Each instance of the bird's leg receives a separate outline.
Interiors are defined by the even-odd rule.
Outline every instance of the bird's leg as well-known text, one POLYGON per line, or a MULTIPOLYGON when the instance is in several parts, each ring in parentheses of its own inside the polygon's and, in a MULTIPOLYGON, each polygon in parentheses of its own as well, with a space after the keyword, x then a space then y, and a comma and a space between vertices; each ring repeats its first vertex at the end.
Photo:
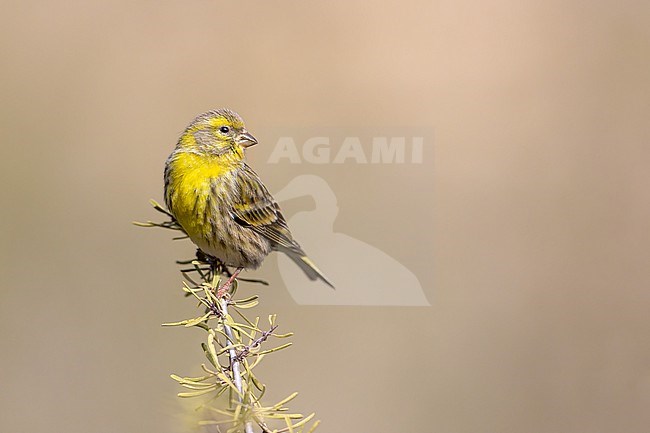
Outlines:
POLYGON ((217 292, 217 297, 219 298, 223 297, 228 290, 230 286, 237 277, 239 274, 243 269, 242 267, 238 267, 232 274, 230 277, 222 286, 217 292))

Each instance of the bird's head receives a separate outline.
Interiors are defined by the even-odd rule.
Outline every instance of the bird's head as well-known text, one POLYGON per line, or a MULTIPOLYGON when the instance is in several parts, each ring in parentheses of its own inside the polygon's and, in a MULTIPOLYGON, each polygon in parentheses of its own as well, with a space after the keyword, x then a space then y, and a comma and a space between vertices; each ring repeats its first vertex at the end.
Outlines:
POLYGON ((186 128, 178 143, 178 147, 196 153, 215 155, 234 155, 243 158, 243 149, 257 144, 257 140, 246 130, 242 118, 235 112, 225 108, 206 112, 200 115, 186 128))

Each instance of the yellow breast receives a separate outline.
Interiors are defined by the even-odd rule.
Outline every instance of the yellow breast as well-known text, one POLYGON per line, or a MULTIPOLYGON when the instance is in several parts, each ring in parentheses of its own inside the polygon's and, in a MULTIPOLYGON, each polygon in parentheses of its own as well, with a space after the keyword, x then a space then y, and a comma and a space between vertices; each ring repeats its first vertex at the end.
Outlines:
POLYGON ((236 167, 236 162, 219 156, 199 155, 194 153, 180 152, 172 157, 168 163, 168 176, 166 188, 166 199, 169 209, 194 242, 198 244, 213 238, 214 225, 219 219, 217 213, 223 211, 217 207, 219 191, 213 190, 223 183, 214 181, 227 174, 236 167))

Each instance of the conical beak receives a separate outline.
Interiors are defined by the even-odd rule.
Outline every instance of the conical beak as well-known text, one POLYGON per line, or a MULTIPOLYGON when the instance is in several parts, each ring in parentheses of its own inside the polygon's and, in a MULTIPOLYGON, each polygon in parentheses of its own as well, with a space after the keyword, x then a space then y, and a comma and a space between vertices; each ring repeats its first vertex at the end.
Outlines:
POLYGON ((239 134, 236 139, 237 143, 246 148, 254 145, 258 143, 257 139, 249 133, 248 132, 244 132, 240 134, 239 134))

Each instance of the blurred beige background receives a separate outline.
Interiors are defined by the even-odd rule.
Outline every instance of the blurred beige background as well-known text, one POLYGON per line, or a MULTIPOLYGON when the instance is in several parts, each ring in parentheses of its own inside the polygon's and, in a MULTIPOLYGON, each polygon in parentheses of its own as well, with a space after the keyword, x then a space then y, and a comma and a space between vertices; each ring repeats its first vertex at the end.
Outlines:
MULTIPOLYGON (((317 412, 324 432, 647 432, 650 419, 649 223, 650 219, 650 4, 646 2, 421 1, 417 2, 188 1, 86 2, 4 1, 0 21, 1 169, 0 432, 186 432, 189 407, 180 405, 170 373, 193 374, 202 358, 199 331, 161 328, 160 323, 192 315, 194 305, 181 297, 175 259, 192 255, 189 243, 171 242, 169 232, 134 228, 129 222, 157 217, 146 200, 162 197, 162 166, 184 126, 200 111, 225 105, 239 111, 263 144, 268 132, 322 126, 353 128, 423 127, 435 130, 435 144, 425 149, 424 163, 416 166, 329 166, 265 164, 271 149, 262 145, 249 152, 249 159, 274 192, 301 173, 326 177, 337 194, 340 211, 335 228, 390 253, 418 276, 432 307, 420 308, 298 306, 281 284, 274 256, 254 275, 269 279, 271 288, 249 287, 263 295, 259 313, 278 312, 281 329, 296 331, 293 349, 268 358, 262 375, 275 398, 300 390, 296 409, 317 412)), ((289 213, 311 205, 307 199, 292 201, 289 213)))

